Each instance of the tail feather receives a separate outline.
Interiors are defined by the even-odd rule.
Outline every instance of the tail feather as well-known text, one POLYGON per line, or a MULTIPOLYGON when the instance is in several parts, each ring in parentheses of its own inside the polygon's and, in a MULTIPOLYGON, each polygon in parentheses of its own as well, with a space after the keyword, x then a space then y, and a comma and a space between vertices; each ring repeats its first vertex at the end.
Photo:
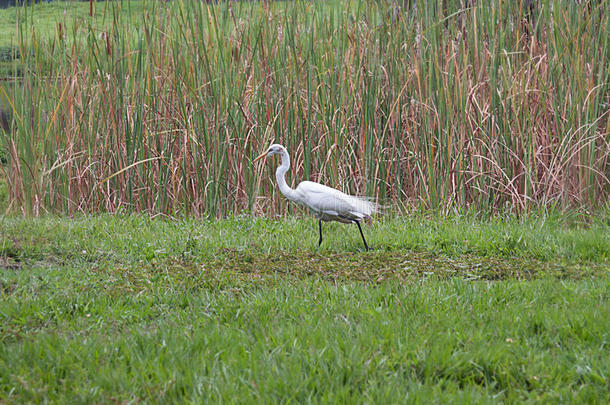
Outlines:
POLYGON ((375 202, 370 198, 365 197, 361 197, 349 196, 351 201, 350 201, 354 209, 349 213, 356 217, 360 219, 368 218, 377 213, 381 211, 381 206, 375 202))

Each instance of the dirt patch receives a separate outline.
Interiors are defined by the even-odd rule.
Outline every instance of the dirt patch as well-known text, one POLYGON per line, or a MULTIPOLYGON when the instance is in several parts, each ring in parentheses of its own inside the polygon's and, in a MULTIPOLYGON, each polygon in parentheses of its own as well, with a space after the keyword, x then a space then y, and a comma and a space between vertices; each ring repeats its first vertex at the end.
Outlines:
POLYGON ((214 268, 237 273, 256 275, 263 275, 271 273, 299 277, 316 275, 331 279, 345 279, 369 282, 378 282, 393 278, 404 279, 423 278, 433 276, 444 279, 455 277, 477 280, 500 280, 511 279, 526 280, 546 276, 562 278, 578 278, 586 276, 600 275, 604 270, 598 265, 571 264, 542 262, 529 259, 507 259, 470 256, 451 257, 434 255, 429 253, 405 252, 336 253, 330 254, 306 253, 289 253, 255 254, 225 251, 221 260, 212 261, 206 265, 214 268))
POLYGON ((0 270, 17 270, 21 269, 21 264, 13 259, 7 256, 0 256, 0 270))

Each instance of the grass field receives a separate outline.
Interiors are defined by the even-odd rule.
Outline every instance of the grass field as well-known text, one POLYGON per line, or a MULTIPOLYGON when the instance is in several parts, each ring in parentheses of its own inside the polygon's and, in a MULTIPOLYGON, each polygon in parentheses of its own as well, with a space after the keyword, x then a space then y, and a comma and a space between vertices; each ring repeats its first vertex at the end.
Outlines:
MULTIPOLYGON (((52 41, 59 41, 63 36, 71 40, 75 38, 71 35, 92 23, 100 30, 109 28, 112 24, 112 3, 104 1, 93 1, 93 16, 90 15, 90 2, 58 0, 60 1, 42 2, 24 7, 12 7, 5 9, 0 9, 0 77, 10 76, 14 75, 13 68, 20 65, 18 57, 14 62, 13 58, 20 55, 19 48, 34 38, 52 41)), ((151 9, 152 3, 139 0, 129 0, 125 5, 117 10, 125 20, 132 18, 134 23, 139 20, 144 12, 151 9)))
POLYGON ((136 216, 111 216, 26 219, 8 216, 0 219, 0 318, 0 400, 14 402, 50 400, 54 402, 167 401, 288 402, 365 402, 546 401, 604 403, 610 399, 608 343, 610 336, 609 226, 606 220, 584 221, 578 217, 507 218, 494 220, 459 217, 442 219, 421 215, 386 219, 364 228, 374 250, 361 253, 356 227, 327 226, 323 248, 317 251, 314 220, 233 218, 221 221, 165 220, 136 216))
MULTIPOLYGON (((40 2, 35 5, 30 4, 25 7, 11 7, 0 11, 0 48, 19 45, 20 24, 28 27, 29 32, 23 32, 27 36, 34 34, 42 38, 59 39, 58 24, 62 25, 64 35, 79 29, 79 26, 85 26, 91 22, 91 17, 93 17, 95 24, 101 29, 105 26, 109 28, 112 24, 112 2, 94 0, 93 5, 93 15, 90 16, 90 2, 61 0, 49 2, 40 2)), ((124 1, 124 7, 117 9, 126 17, 140 18, 145 11, 152 9, 152 4, 147 4, 142 0, 124 1)))

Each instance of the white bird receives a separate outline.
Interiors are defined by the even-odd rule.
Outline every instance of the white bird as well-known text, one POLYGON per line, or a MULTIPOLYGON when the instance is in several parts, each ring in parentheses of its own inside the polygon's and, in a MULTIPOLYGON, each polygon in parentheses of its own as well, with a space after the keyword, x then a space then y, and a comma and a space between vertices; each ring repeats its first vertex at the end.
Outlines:
POLYGON ((285 147, 278 144, 272 144, 267 151, 256 158, 254 162, 278 153, 282 159, 282 163, 276 170, 276 177, 280 190, 285 197, 310 209, 319 220, 319 247, 322 242, 322 221, 336 221, 344 223, 355 223, 358 227, 366 250, 370 250, 360 226, 360 221, 369 217, 378 210, 378 205, 364 199, 348 195, 340 191, 315 182, 303 181, 294 189, 287 185, 285 175, 290 167, 290 157, 285 147))

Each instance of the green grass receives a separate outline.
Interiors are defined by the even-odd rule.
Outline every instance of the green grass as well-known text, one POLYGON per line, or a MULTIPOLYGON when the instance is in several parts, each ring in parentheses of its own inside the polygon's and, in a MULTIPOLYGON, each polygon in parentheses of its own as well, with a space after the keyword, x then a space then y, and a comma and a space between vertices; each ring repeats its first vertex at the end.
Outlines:
MULTIPOLYGON (((0 10, 0 49, 10 47, 17 46, 19 42, 19 33, 18 24, 23 24, 29 28, 25 35, 33 33, 38 37, 48 40, 56 39, 59 34, 57 26, 61 23, 64 35, 92 23, 101 30, 110 28, 112 24, 112 13, 107 11, 112 8, 112 2, 100 1, 94 1, 93 17, 89 15, 89 2, 77 1, 55 0, 51 2, 43 2, 25 7, 11 7, 0 10)), ((125 2, 125 6, 117 9, 121 18, 138 20, 144 12, 154 9, 151 1, 139 0, 130 0, 125 2)))
MULTIPOLYGON (((95 26, 97 31, 102 32, 109 29, 112 24, 112 13, 107 11, 112 7, 111 2, 101 1, 94 1, 93 17, 89 15, 89 2, 57 0, 49 3, 45 2, 25 7, 11 7, 4 9, 0 9, 0 77, 13 76, 13 69, 20 66, 19 61, 13 62, 14 53, 19 47, 20 43, 23 45, 33 37, 42 39, 56 44, 62 35, 70 42, 75 38, 70 34, 90 25, 95 26), (20 29, 19 25, 27 27, 24 31, 20 29), (20 40, 20 33, 24 37, 20 40)), ((121 18, 136 23, 144 12, 153 9, 151 1, 129 0, 125 6, 118 9, 121 18)))
MULTIPOLYGON (((192 258, 198 260, 216 258, 226 252, 255 253, 304 253, 354 254, 360 252, 363 243, 355 226, 335 223, 324 223, 324 242, 318 250, 318 225, 314 218, 304 217, 253 218, 249 216, 239 216, 222 220, 186 218, 178 219, 151 218, 144 215, 106 215, 86 216, 80 215, 68 220, 62 217, 47 216, 25 219, 19 216, 7 216, 0 219, 4 232, 3 241, 13 241, 18 247, 14 256, 20 260, 44 258, 46 254, 67 258, 85 249, 92 260, 109 257, 116 261, 192 258)), ((609 259, 610 248, 609 215, 607 209, 593 216, 571 212, 532 215, 525 217, 507 215, 490 217, 468 214, 450 216, 428 213, 414 213, 408 216, 383 216, 363 227, 366 238, 375 249, 371 254, 394 253, 412 251, 457 257, 464 255, 487 257, 548 261, 603 262, 609 259)))
POLYGON ((0 217, 0 363, 0 401, 27 402, 191 401, 392 403, 401 402, 569 402, 606 403, 610 398, 608 343, 610 333, 609 223, 601 216, 594 220, 579 215, 494 219, 416 215, 384 219, 364 228, 375 251, 361 252, 356 227, 327 225, 323 248, 318 251, 314 220, 234 218, 220 221, 183 219, 173 221, 136 216, 114 216, 26 219, 18 217, 0 217))

